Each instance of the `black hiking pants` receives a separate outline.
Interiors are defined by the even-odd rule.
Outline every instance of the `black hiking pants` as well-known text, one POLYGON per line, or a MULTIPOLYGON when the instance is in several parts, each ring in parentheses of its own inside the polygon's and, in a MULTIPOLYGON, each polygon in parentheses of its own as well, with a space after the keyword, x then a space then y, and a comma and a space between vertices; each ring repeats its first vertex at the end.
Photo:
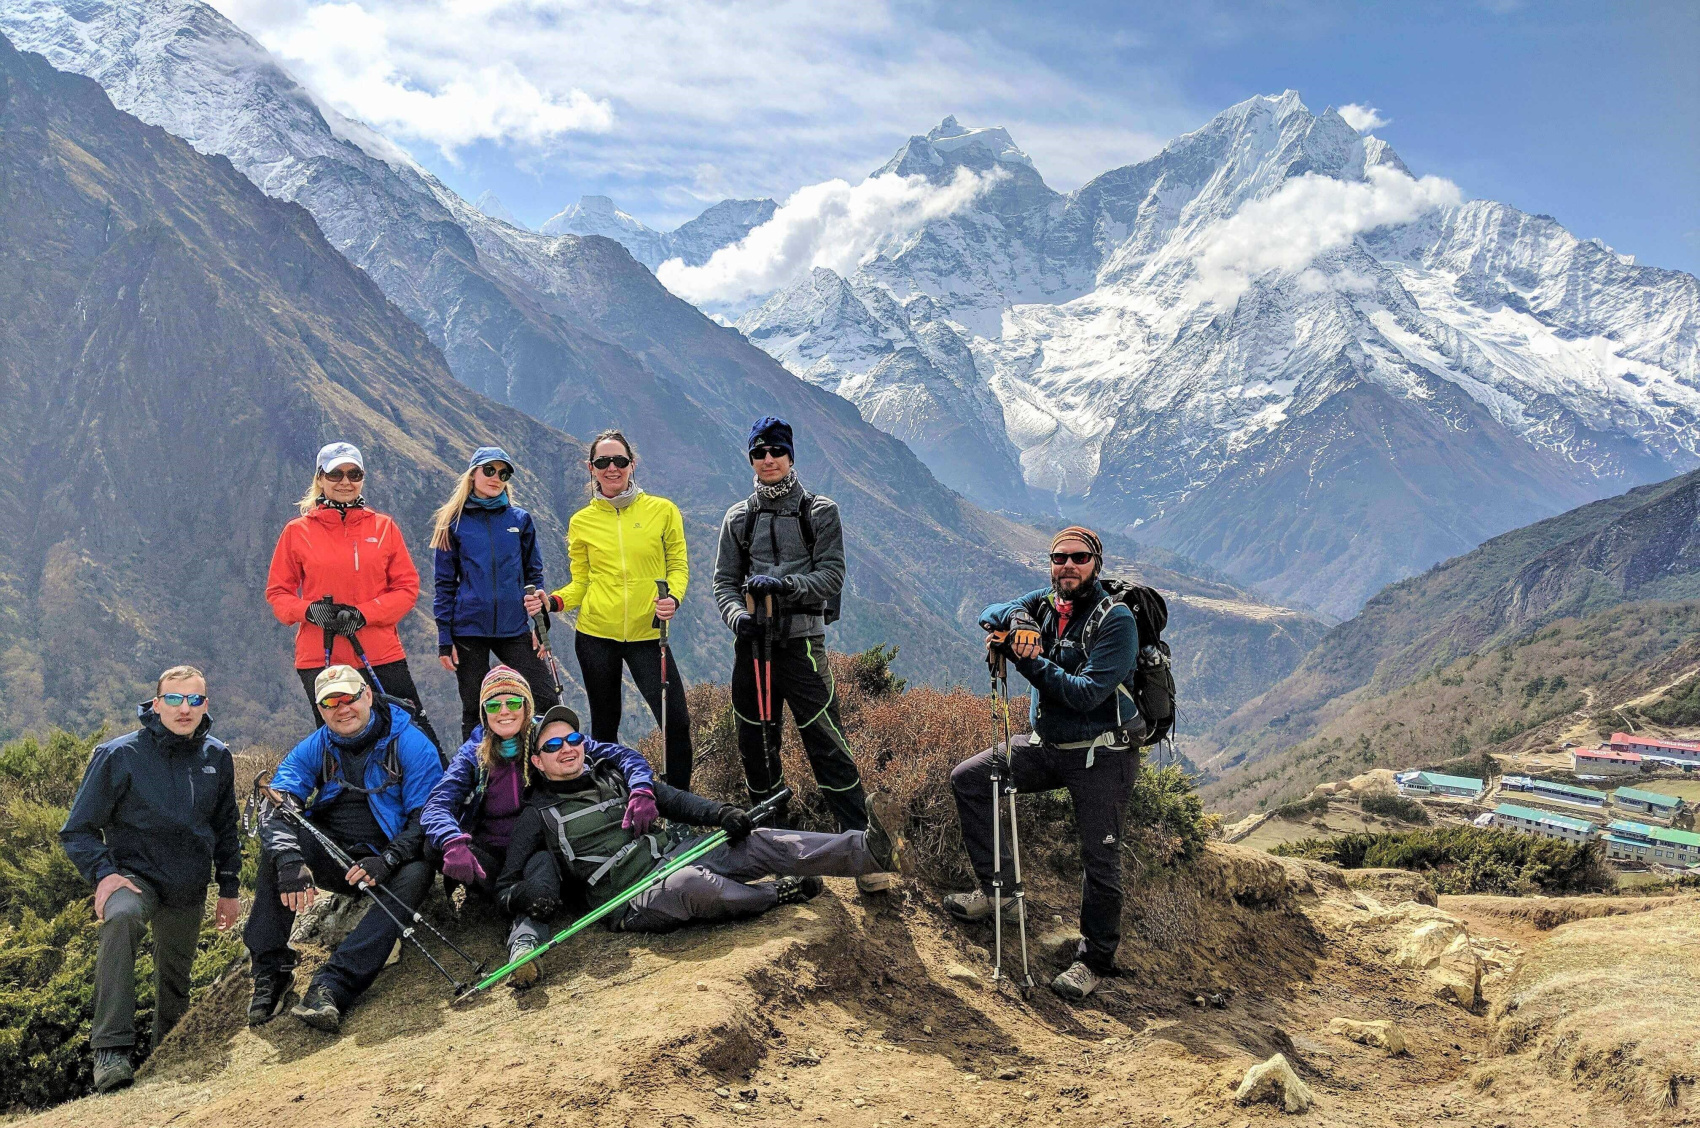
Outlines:
POLYGON ((461 705, 462 743, 471 738, 472 730, 482 722, 481 686, 491 667, 491 658, 523 675, 531 688, 538 715, 560 702, 554 688, 553 677, 546 662, 537 653, 532 643, 532 635, 527 634, 506 638, 455 636, 453 640, 457 659, 456 676, 461 705))
MULTIPOLYGON (((373 667, 380 683, 374 686, 380 693, 407 701, 416 711, 415 723, 439 751, 439 755, 443 757, 443 746, 426 715, 422 700, 410 672, 407 661, 402 660, 373 667)), ((324 724, 314 695, 314 682, 325 666, 297 670, 305 691, 315 727, 324 724)), ((372 685, 372 675, 362 667, 356 666, 364 680, 372 685)))
POLYGON ((868 821, 865 794, 843 727, 823 637, 777 641, 772 645, 770 735, 765 735, 758 704, 757 679, 759 672, 765 689, 768 680, 761 659, 764 647, 760 640, 740 639, 736 642, 731 701, 737 720, 738 743, 752 806, 767 799, 785 785, 779 755, 783 705, 789 705, 818 787, 841 830, 867 830, 868 821))
MULTIPOLYGON (((326 985, 340 1010, 345 1010, 374 982, 402 933, 390 916, 374 905, 313 976, 314 983, 326 985)), ((277 887, 276 858, 269 850, 263 850, 259 860, 254 901, 242 936, 251 956, 254 976, 294 970, 297 954, 288 946, 296 914, 281 902, 277 887)), ((431 866, 420 858, 399 866, 383 884, 395 897, 381 891, 376 894, 403 922, 425 898, 434 875, 431 866)), ((344 881, 345 868, 336 863, 312 835, 303 830, 298 845, 320 895, 340 893, 362 898, 369 897, 344 881)), ((369 846, 385 845, 338 842, 355 859, 369 854, 369 846)))
MULTIPOLYGON (((1135 780, 1139 756, 1136 751, 1097 749, 1089 768, 1087 750, 1060 750, 1023 735, 1014 738, 1009 779, 1019 792, 1040 792, 1066 788, 1074 802, 1084 873, 1080 920, 1082 936, 1076 956, 1099 975, 1113 975, 1120 936, 1123 813, 1135 780)), ((988 749, 959 764, 950 775, 964 841, 973 868, 987 897, 992 894, 992 797, 991 774, 994 749, 988 749)), ((1009 852, 1008 799, 1003 797, 1002 867, 1006 896, 1014 875, 1009 852)))
MULTIPOLYGON (((659 640, 624 642, 578 632, 574 642, 589 705, 591 739, 602 742, 618 742, 622 713, 622 667, 630 670, 632 679, 659 724, 661 713, 661 650, 659 640)), ((693 753, 685 683, 669 654, 667 698, 667 725, 664 778, 672 786, 688 791, 693 767, 693 753)))

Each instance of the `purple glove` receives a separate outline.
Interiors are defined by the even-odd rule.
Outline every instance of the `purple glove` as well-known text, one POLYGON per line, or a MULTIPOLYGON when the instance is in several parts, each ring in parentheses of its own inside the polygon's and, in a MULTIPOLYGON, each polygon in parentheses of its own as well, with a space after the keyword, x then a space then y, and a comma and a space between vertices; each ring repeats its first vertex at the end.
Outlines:
POLYGON ((470 849, 471 835, 463 835, 450 841, 444 849, 442 871, 445 876, 466 885, 471 885, 486 880, 487 874, 470 849))
POLYGON ((631 791, 621 827, 639 834, 644 834, 659 816, 653 792, 647 788, 636 788, 631 791))

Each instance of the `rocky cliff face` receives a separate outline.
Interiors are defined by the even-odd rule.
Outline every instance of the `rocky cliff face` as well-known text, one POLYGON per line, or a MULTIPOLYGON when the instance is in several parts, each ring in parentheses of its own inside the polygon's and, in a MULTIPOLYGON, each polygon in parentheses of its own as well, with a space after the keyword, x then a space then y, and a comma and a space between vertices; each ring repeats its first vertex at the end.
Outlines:
MULTIPOLYGON (((624 248, 604 238, 542 235, 493 220, 454 194, 383 138, 321 104, 232 23, 194 0, 80 4, 24 0, 0 10, 0 29, 57 66, 94 77, 121 108, 182 137, 203 152, 226 156, 265 193, 306 207, 332 244, 365 272, 436 343, 461 383, 547 422, 582 435, 619 423, 634 437, 644 457, 644 479, 675 496, 690 517, 708 529, 750 486, 742 445, 749 420, 771 411, 791 419, 799 434, 799 470, 811 488, 836 498, 847 514, 851 575, 842 645, 899 642, 907 674, 944 679, 974 671, 972 615, 991 595, 1026 583, 1027 569, 1017 561, 1037 544, 1037 535, 981 513, 941 486, 902 443, 863 421, 846 401, 798 380, 760 350, 668 293, 624 248)), ((713 232, 762 210, 760 203, 703 218, 713 232)))
MULTIPOLYGON (((476 444, 498 438, 517 458, 516 494, 546 527, 559 527, 578 504, 576 440, 459 384, 425 334, 327 242, 305 209, 267 197, 231 166, 115 109, 96 83, 57 71, 0 37, 0 260, 11 265, 0 274, 0 422, 14 455, 0 474, 0 507, 10 531, 0 544, 0 733, 128 717, 157 670, 185 660, 208 670, 218 734, 283 747, 306 732, 306 710, 291 666, 293 630, 275 622, 262 598, 272 545, 309 478, 316 447, 333 438, 352 440, 368 455, 371 504, 397 517, 427 578, 429 517, 476 444)), ((436 666, 428 593, 403 626, 416 676, 446 733, 454 730, 453 686, 436 666)), ((543 544, 549 575, 566 575, 565 550, 552 537, 543 544)))
POLYGON ((1360 136, 1332 109, 1315 115, 1291 92, 1241 102, 1148 160, 1106 173, 1067 196, 1050 190, 1004 130, 964 128, 953 119, 908 142, 884 169, 946 181, 961 167, 1001 173, 996 187, 973 206, 888 243, 847 279, 819 270, 741 316, 738 327, 805 378, 839 392, 905 436, 946 481, 971 494, 1005 492, 1013 472, 1066 513, 1086 513, 1335 615, 1351 615, 1377 589, 1522 522, 1694 466, 1700 458, 1700 284, 1690 275, 1638 266, 1551 220, 1488 201, 1460 202, 1445 184, 1417 180, 1382 140, 1360 136))

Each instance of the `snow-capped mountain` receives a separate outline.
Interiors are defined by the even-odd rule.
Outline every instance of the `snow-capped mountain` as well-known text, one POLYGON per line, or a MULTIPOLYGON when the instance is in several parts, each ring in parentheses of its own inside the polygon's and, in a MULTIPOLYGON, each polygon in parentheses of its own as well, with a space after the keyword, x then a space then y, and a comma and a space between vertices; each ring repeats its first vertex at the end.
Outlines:
POLYGON ((855 401, 866 417, 909 441, 942 479, 975 497, 1006 489, 1013 470, 1060 508, 1204 560, 1288 598, 1347 616, 1378 588, 1521 523, 1700 464, 1700 283, 1686 273, 1643 267, 1544 218, 1488 201, 1466 201, 1446 182, 1415 178, 1385 141, 1358 133, 1331 109, 1313 115, 1293 91, 1240 103, 1146 161, 1105 173, 1069 195, 1052 191, 1003 129, 965 129, 953 118, 906 143, 883 169, 946 182, 962 167, 1004 174, 974 205, 885 244, 849 278, 818 269, 741 316, 736 326, 798 374, 855 401))
POLYGON ((485 190, 474 202, 474 207, 486 216, 509 224, 517 228, 525 229, 526 225, 517 219, 493 190, 485 190))
MULTIPOLYGON (((835 498, 846 516, 850 580, 840 646, 900 642, 910 671, 935 680, 965 677, 975 669, 972 607, 1028 581, 1037 534, 979 511, 942 487, 904 445, 866 422, 842 399, 796 378, 766 354, 673 295, 615 241, 526 231, 483 214, 376 132, 324 105, 234 24, 196 0, 3 0, 0 33, 59 68, 97 80, 119 108, 229 162, 267 194, 305 207, 332 246, 361 268, 438 347, 459 381, 573 434, 586 435, 616 423, 634 437, 644 479, 680 502, 700 553, 728 505, 750 491, 742 444, 750 419, 777 412, 797 427, 800 469, 811 487, 835 498)), ((705 632, 682 657, 700 670, 723 674, 729 648, 705 632)), ((391 417, 401 436, 436 434, 397 405, 367 402, 391 417)), ((336 343, 309 338, 301 347, 334 350, 336 343)), ((367 395, 352 384, 334 395, 367 395)), ((468 449, 487 436, 467 433, 468 449)))
POLYGON ((610 197, 589 194, 550 218, 540 228, 544 234, 601 235, 621 243, 637 260, 653 270, 669 259, 681 259, 689 266, 701 265, 717 250, 744 238, 750 230, 771 218, 777 206, 771 199, 722 200, 673 231, 658 231, 618 208, 610 197))

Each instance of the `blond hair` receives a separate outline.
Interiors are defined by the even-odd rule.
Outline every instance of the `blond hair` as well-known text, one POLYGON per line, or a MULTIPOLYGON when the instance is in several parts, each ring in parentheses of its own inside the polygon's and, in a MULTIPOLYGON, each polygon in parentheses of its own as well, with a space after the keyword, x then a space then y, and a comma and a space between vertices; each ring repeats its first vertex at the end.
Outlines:
POLYGON ((312 479, 305 493, 298 503, 299 513, 304 516, 312 513, 317 507, 325 496, 322 480, 322 472, 316 469, 312 479))
POLYGON ((180 664, 167 669, 160 674, 156 682, 156 698, 160 695, 166 682, 198 678, 205 683, 206 679, 202 671, 195 667, 185 664, 180 664))
MULTIPOLYGON (((452 546, 452 534, 473 491, 474 478, 480 467, 470 467, 459 479, 448 500, 435 511, 433 518, 434 524, 431 545, 434 549, 449 550, 452 546)), ((513 482, 511 478, 503 487, 508 493, 510 506, 514 501, 513 482)))

